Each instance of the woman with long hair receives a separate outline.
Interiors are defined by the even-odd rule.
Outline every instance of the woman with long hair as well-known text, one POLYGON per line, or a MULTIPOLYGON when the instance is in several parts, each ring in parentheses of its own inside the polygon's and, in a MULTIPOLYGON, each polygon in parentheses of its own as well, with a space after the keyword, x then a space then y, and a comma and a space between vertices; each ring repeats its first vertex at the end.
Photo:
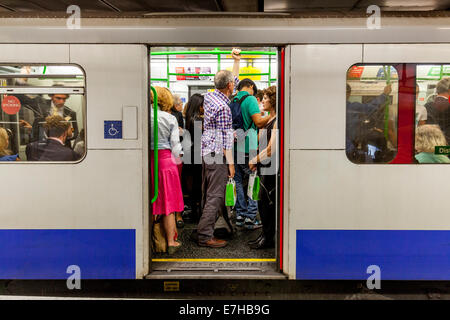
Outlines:
MULTIPOLYGON (((179 137, 179 128, 176 118, 172 115, 169 112, 173 105, 173 98, 171 93, 167 88, 161 87, 155 87, 158 98, 158 161, 158 194, 157 199, 152 205, 152 209, 153 215, 162 215, 162 225, 164 229, 168 246, 168 253, 172 254, 181 247, 181 242, 177 241, 177 234, 174 214, 177 212, 182 212, 184 208, 184 204, 179 173, 178 170, 176 160, 182 153, 182 149, 179 137)), ((153 166, 154 156, 152 151, 151 156, 152 182, 154 177, 153 166)), ((151 140, 151 148, 153 151, 155 141, 151 140)), ((151 111, 151 120, 153 124, 153 111, 151 111)), ((152 105, 153 103, 153 91, 152 93, 152 105)))
POLYGON ((249 161, 249 166, 252 171, 258 171, 261 178, 260 199, 258 203, 259 212, 262 220, 263 230, 258 238, 248 243, 252 249, 258 249, 273 248, 275 244, 275 213, 276 191, 276 180, 278 168, 276 161, 277 143, 276 100, 276 87, 272 86, 264 90, 263 103, 264 111, 269 113, 270 119, 265 126, 259 133, 259 154, 249 161))
POLYGON ((195 222, 199 220, 200 214, 201 191, 202 173, 202 169, 200 152, 203 116, 204 112, 203 107, 204 97, 200 94, 196 93, 191 96, 185 107, 185 130, 189 133, 190 139, 186 139, 186 135, 184 142, 186 145, 186 151, 185 156, 189 156, 188 153, 190 153, 190 164, 185 164, 186 169, 184 173, 186 184, 186 189, 189 196, 189 202, 191 209, 191 213, 189 218, 195 222), (198 163, 195 162, 197 157, 198 163))

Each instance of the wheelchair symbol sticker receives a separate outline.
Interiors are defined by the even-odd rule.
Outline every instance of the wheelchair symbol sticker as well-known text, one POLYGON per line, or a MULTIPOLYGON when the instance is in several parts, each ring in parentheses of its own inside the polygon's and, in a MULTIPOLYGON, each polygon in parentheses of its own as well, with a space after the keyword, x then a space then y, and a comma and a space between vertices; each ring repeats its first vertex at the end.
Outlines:
POLYGON ((104 121, 104 139, 122 139, 122 121, 104 121))

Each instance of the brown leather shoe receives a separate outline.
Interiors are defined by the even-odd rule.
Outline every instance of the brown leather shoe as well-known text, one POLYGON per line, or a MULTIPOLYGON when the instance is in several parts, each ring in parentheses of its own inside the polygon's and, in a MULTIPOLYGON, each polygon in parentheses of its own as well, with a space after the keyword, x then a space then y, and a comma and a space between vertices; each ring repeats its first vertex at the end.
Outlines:
POLYGON ((204 242, 198 242, 198 244, 199 246, 215 248, 219 248, 224 247, 227 245, 227 241, 223 240, 217 239, 214 237, 209 240, 210 241, 204 242))

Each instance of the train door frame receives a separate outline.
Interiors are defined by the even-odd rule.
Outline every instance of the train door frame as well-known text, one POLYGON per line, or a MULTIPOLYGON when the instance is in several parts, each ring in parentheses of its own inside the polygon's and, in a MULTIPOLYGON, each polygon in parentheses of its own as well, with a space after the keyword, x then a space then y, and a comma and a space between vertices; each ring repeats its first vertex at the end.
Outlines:
MULTIPOLYGON (((283 191, 287 185, 288 181, 287 177, 284 177, 286 156, 285 140, 286 124, 284 117, 289 114, 285 107, 288 98, 286 80, 289 80, 289 75, 286 75, 287 61, 287 51, 289 55, 289 46, 285 45, 277 45, 277 52, 277 86, 279 89, 277 95, 277 113, 278 117, 277 121, 278 131, 278 164, 276 208, 275 216, 276 220, 275 247, 275 268, 272 273, 267 274, 264 278, 269 279, 286 279, 287 276, 283 266, 287 266, 287 258, 284 254, 284 248, 288 235, 284 232, 287 219, 284 213, 284 205, 287 194, 283 191)), ((153 270, 152 233, 153 221, 149 217, 148 228, 149 231, 147 236, 148 242, 148 271, 145 279, 195 278, 199 278, 197 274, 186 275, 173 272, 169 269, 167 273, 161 275, 160 271, 153 270)), ((151 104, 148 103, 147 110, 148 114, 146 127, 148 128, 147 154, 149 162, 151 156, 151 150, 150 145, 152 137, 152 126, 150 122, 151 116, 151 104)), ((148 68, 147 73, 148 81, 147 92, 149 103, 151 94, 151 57, 150 53, 152 48, 158 45, 147 45, 148 57, 148 68)), ((153 197, 151 184, 151 167, 149 163, 147 173, 149 182, 147 195, 148 197, 148 208, 147 212, 152 216, 152 208, 150 201, 153 197)), ((249 275, 239 276, 237 269, 234 274, 229 272, 220 276, 212 274, 200 277, 213 279, 222 277, 249 279, 249 275)), ((180 45, 172 44, 163 46, 172 47, 182 46, 180 45)), ((251 46, 274 46, 270 45, 252 44, 251 46)), ((256 279, 262 278, 261 274, 254 277, 250 277, 256 279)), ((228 46, 221 44, 215 44, 215 46, 228 46)))

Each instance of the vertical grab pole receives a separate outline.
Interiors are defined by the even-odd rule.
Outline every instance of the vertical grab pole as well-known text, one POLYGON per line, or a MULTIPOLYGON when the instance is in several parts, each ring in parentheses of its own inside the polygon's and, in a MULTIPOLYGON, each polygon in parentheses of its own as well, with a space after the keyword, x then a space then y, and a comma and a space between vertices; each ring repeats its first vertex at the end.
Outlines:
MULTIPOLYGON (((388 127, 389 119, 389 110, 390 100, 388 96, 385 103, 384 118, 384 135, 387 142, 389 138, 389 125, 388 127)), ((391 75, 390 77, 391 66, 389 65, 387 66, 383 66, 385 76, 386 80, 386 85, 392 84, 391 83, 391 75)))
POLYGON ((152 86, 151 85, 151 89, 153 93, 153 110, 154 114, 153 129, 153 138, 154 144, 153 148, 154 153, 153 162, 154 172, 153 170, 154 176, 154 195, 151 201, 152 204, 156 201, 158 194, 158 121, 157 116, 158 102, 158 98, 157 93, 154 87, 152 86))

